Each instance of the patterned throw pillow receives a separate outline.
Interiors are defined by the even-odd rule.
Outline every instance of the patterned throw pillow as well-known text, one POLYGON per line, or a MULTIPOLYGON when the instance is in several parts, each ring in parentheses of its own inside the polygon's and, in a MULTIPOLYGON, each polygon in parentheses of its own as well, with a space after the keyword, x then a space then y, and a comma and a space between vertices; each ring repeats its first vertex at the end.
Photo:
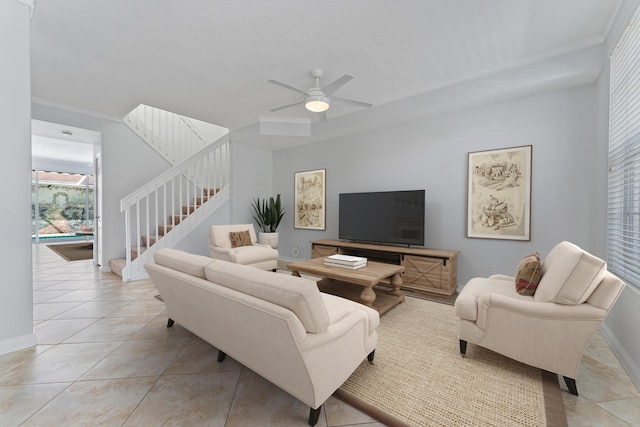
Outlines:
POLYGON ((534 295, 540 281, 542 275, 541 268, 541 264, 538 251, 524 258, 517 264, 515 283, 517 292, 522 295, 534 295))
POLYGON ((230 232, 230 236, 231 246, 233 248, 244 246, 251 246, 252 244, 251 238, 248 230, 244 231, 236 232, 230 232))

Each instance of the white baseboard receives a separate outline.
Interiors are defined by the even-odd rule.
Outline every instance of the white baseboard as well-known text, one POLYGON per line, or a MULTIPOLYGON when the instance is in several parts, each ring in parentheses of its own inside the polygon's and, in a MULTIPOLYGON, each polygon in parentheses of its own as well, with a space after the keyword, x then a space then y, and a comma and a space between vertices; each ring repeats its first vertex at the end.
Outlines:
POLYGON ((600 326, 600 330, 603 336, 621 363, 623 367, 638 390, 640 390, 640 368, 633 359, 627 352, 604 322, 600 326))
POLYGON ((21 336, 8 339, 9 340, 0 341, 0 355, 31 347, 36 345, 36 334, 34 333, 21 336))

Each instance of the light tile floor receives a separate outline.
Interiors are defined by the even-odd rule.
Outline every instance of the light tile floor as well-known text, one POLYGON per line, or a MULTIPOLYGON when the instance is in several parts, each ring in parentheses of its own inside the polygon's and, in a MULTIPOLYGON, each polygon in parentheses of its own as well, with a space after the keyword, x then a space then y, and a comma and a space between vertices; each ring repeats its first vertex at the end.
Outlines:
MULTIPOLYGON (((0 426, 156 426, 160 425, 209 426, 307 426, 308 407, 228 357, 223 363, 216 363, 217 351, 178 325, 167 329, 163 303, 154 298, 157 292, 149 281, 122 283, 118 275, 99 273, 90 261, 67 262, 42 244, 33 244, 34 327, 38 342, 36 347, 0 356, 0 426)), ((640 426, 640 394, 622 368, 602 336, 598 334, 585 352, 578 381, 579 398, 570 395, 561 381, 569 426, 640 426)), ((334 398, 330 398, 323 409, 317 426, 383 426, 372 418, 334 398)))

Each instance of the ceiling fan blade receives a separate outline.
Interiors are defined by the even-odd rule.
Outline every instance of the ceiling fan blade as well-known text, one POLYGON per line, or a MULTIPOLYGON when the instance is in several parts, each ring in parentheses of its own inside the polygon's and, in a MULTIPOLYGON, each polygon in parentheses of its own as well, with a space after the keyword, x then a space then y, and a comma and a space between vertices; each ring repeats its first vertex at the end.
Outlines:
POLYGON ((321 91, 327 96, 329 96, 341 87, 352 79, 354 77, 349 75, 345 75, 328 84, 321 88, 321 91))
POLYGON ((373 104, 357 101, 343 98, 335 97, 331 97, 332 102, 336 101, 336 103, 348 104, 350 105, 367 108, 371 107, 373 104))
POLYGON ((280 110, 303 104, 303 102, 297 102, 295 103, 289 104, 274 108, 269 111, 273 112, 280 111, 280 110))
POLYGON ((276 85, 292 90, 306 95, 308 93, 305 91, 285 83, 280 82, 275 80, 268 80, 268 82, 269 82, 276 85))

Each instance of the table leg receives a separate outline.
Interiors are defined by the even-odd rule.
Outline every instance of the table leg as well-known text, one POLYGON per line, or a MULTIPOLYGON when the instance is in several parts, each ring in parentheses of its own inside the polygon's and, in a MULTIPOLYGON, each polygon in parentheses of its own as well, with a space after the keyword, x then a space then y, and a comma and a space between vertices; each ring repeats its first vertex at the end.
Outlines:
POLYGON ((390 283, 393 288, 393 290, 389 292, 389 294, 397 296, 404 296, 404 292, 401 291, 400 288, 403 282, 400 273, 398 273, 393 275, 390 279, 390 283))
POLYGON ((292 274, 292 276, 301 277, 300 273, 297 271, 293 271, 292 274))
POLYGON ((373 287, 365 286, 360 296, 361 300, 368 306, 372 306, 374 301, 375 301, 376 297, 375 291, 371 288, 373 287))

